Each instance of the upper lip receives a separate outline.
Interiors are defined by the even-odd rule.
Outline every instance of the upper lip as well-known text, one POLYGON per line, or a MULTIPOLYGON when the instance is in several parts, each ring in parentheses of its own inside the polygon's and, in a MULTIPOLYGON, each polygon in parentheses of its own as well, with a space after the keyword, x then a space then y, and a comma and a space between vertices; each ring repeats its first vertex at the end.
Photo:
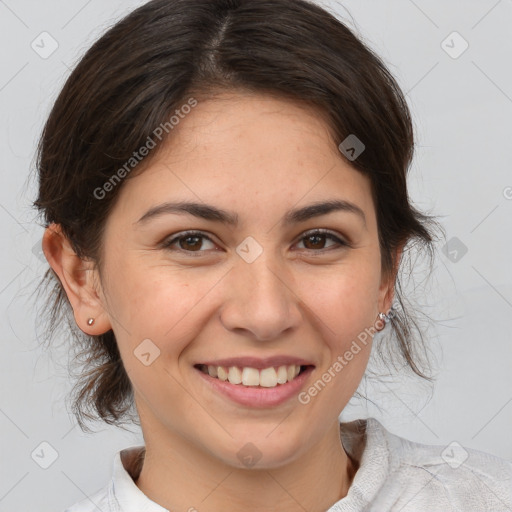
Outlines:
POLYGON ((273 367, 293 365, 306 366, 315 366, 311 362, 301 358, 285 355, 278 355, 264 358, 251 356, 226 358, 222 359, 204 361, 196 364, 202 364, 210 366, 233 367, 250 367, 258 369, 263 369, 273 367))

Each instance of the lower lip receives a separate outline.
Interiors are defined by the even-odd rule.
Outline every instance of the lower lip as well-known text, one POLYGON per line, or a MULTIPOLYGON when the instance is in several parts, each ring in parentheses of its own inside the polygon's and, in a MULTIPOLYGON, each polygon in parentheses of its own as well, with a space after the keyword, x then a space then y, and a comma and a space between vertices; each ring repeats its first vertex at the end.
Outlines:
POLYGON ((279 384, 275 387, 271 388, 258 387, 254 386, 235 385, 225 381, 212 377, 196 368, 195 369, 206 382, 217 392, 226 396, 236 403, 255 408, 263 408, 280 405, 299 393, 305 382, 314 369, 314 366, 308 366, 304 371, 291 381, 284 384, 279 384))

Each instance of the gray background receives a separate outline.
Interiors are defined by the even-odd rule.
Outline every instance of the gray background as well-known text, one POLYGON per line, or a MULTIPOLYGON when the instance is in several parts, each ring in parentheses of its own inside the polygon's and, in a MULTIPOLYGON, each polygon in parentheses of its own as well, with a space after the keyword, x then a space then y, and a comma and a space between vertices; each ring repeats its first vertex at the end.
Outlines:
MULTIPOLYGON (((424 311, 438 321, 427 337, 438 364, 438 379, 433 388, 402 376, 362 389, 379 407, 355 399, 343 413, 343 419, 372 415, 393 432, 412 440, 444 447, 453 441, 512 460, 512 338, 510 332, 512 305, 512 159, 511 154, 512 80, 511 0, 451 1, 342 1, 357 24, 355 30, 381 55, 405 91, 414 116, 418 145, 410 176, 410 194, 417 207, 440 215, 452 253, 446 256, 440 243, 434 274, 429 283, 422 282, 422 264, 416 265, 418 286, 409 289, 424 311), (469 46, 461 55, 465 39, 469 46)), ((2 316, 0 424, 0 512, 56 512, 96 491, 109 480, 115 451, 143 442, 136 426, 131 433, 98 424, 98 434, 82 434, 64 401, 71 385, 66 373, 66 345, 51 358, 38 347, 37 314, 30 296, 47 266, 36 254, 43 233, 29 204, 35 198, 34 157, 36 141, 52 103, 74 64, 95 39, 122 15, 144 2, 112 0, 54 0, 48 1, 0 0, 0 103, 2 115, 0 143, 0 218, 2 245, 0 273, 0 308, 2 316), (30 46, 34 40, 42 52, 41 33, 48 32, 59 47, 45 59, 30 46), (52 448, 58 458, 45 470, 39 465, 51 462, 52 448)), ((353 21, 340 4, 323 2, 354 28, 353 21)), ((50 39, 44 40, 44 49, 51 50, 50 39)))

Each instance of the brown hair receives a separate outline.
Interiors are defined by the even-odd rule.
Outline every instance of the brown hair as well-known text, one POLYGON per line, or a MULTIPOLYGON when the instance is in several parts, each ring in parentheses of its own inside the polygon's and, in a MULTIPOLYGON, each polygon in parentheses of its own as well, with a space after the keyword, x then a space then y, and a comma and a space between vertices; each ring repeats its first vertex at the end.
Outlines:
MULTIPOLYGON (((112 27, 88 50, 68 78, 53 107, 42 132, 37 151, 39 190, 34 206, 44 213, 45 228, 51 223, 59 224, 78 256, 92 260, 101 272, 103 228, 123 183, 111 187, 99 200, 97 191, 133 157, 134 152, 155 138, 155 128, 169 125, 169 117, 193 97, 200 101, 223 91, 252 91, 287 98, 313 107, 325 118, 336 145, 353 133, 365 144, 365 149, 350 165, 370 178, 377 216, 383 273, 397 272, 400 262, 393 261, 393 251, 405 242, 408 250, 416 242, 433 256, 435 218, 418 212, 409 202, 406 179, 414 148, 413 128, 407 103, 393 76, 367 45, 334 16, 316 4, 305 0, 153 0, 139 7, 112 27)), ((133 389, 123 366, 113 330, 98 336, 83 335, 74 322, 69 301, 56 273, 49 267, 41 284, 52 285, 53 302, 48 303, 48 340, 67 314, 67 323, 85 367, 76 384, 73 409, 81 428, 85 431, 84 417, 119 425, 133 409, 133 389)), ((403 302, 397 273, 394 302, 400 306, 390 318, 400 357, 418 376, 430 380, 419 365, 421 347, 425 348, 421 330, 403 302)), ((136 172, 143 170, 158 152, 158 148, 148 154, 136 172)), ((136 173, 122 173, 126 180, 136 173)), ((173 135, 168 127, 163 138, 173 135)))

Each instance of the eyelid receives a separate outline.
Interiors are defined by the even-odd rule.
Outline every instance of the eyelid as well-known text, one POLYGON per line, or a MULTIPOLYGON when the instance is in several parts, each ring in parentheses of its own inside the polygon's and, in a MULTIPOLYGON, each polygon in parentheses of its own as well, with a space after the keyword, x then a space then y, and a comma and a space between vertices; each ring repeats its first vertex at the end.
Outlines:
POLYGON ((330 235, 334 238, 338 239, 339 241, 348 245, 348 241, 339 234, 334 231, 324 228, 314 228, 301 233, 301 234, 298 240, 301 240, 306 237, 309 236, 317 234, 326 235, 330 235))

